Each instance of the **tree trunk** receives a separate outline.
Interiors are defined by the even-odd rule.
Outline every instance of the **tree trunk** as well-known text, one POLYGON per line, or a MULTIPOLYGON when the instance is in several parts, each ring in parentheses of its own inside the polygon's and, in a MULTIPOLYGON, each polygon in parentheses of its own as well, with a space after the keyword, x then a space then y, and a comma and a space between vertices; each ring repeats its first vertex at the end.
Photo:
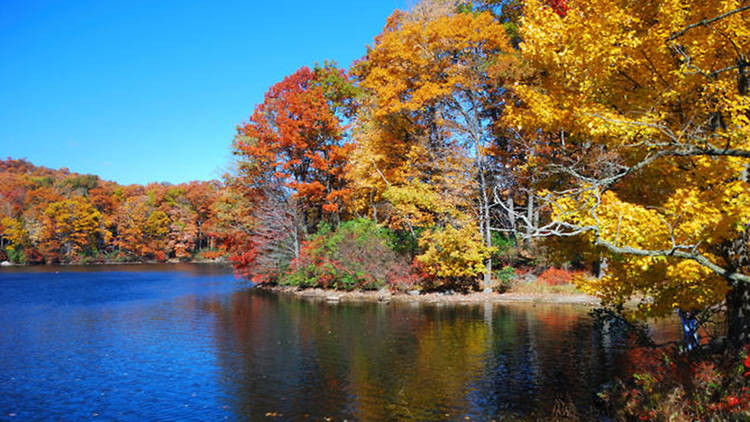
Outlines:
POLYGON ((592 273, 597 279, 601 279, 602 271, 601 264, 601 260, 597 258, 592 263, 592 273))
MULTIPOLYGON (((482 169, 481 178, 483 202, 484 208, 482 211, 484 214, 484 231, 485 243, 488 248, 492 248, 492 239, 490 217, 489 201, 487 194, 485 177, 483 167, 482 169)), ((483 289, 487 291, 492 289, 492 256, 490 255, 487 259, 485 265, 486 267, 484 275, 484 284, 483 289)))
POLYGON ((516 219, 514 209, 514 205, 513 198, 509 195, 507 199, 507 203, 506 207, 508 211, 508 216, 510 233, 510 237, 515 238, 516 236, 516 219))
POLYGON ((744 346, 750 342, 750 287, 747 283, 735 282, 726 296, 727 318, 727 336, 730 346, 737 348, 744 346))
POLYGON ((526 213, 527 225, 526 229, 527 233, 527 248, 531 250, 531 244, 532 240, 531 239, 533 231, 533 221, 534 199, 533 194, 529 192, 527 202, 527 208, 526 213))

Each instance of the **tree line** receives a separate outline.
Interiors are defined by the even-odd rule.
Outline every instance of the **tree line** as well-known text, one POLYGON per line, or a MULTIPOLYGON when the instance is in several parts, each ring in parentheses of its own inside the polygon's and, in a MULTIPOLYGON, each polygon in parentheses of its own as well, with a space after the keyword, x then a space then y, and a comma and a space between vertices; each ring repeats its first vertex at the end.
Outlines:
POLYGON ((66 169, 55 170, 33 165, 26 160, 0 159, 0 260, 23 264, 56 263, 78 263, 210 259, 217 259, 232 243, 234 228, 227 225, 229 213, 233 212, 233 196, 220 181, 194 182, 176 185, 152 183, 147 185, 124 185, 102 180, 98 176, 74 173, 66 169))

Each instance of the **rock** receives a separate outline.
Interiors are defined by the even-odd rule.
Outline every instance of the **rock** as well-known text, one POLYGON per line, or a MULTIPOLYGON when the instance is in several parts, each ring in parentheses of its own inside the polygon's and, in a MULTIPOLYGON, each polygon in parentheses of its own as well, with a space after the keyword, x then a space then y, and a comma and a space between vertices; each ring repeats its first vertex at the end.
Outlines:
POLYGON ((8 261, 2 261, 0 264, 0 266, 12 266, 13 264, 8 261))
POLYGON ((340 300, 340 296, 336 295, 329 295, 331 296, 327 296, 326 299, 327 302, 339 302, 340 300))
POLYGON ((408 291, 408 294, 412 296, 416 296, 420 295, 421 292, 418 290, 412 290, 408 291))
POLYGON ((377 297, 379 302, 389 302, 391 299, 392 295, 390 291, 388 289, 382 288, 377 293, 377 297))

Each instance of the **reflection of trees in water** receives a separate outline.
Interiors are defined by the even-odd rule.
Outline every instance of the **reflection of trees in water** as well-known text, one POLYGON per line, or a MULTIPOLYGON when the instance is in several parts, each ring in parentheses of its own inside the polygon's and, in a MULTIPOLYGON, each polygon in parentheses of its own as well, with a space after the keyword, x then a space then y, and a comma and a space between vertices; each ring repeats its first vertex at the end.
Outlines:
POLYGON ((328 416, 335 419, 380 420, 453 420, 464 416, 543 415, 551 412, 556 399, 572 402, 581 412, 591 407, 597 387, 619 373, 619 351, 606 347, 602 333, 593 328, 584 308, 568 306, 496 306, 489 310, 481 306, 435 306, 411 304, 329 304, 255 292, 238 292, 226 303, 205 305, 206 309, 217 315, 217 359, 228 401, 240 418, 259 419, 269 411, 297 419, 308 415, 313 420, 328 416))

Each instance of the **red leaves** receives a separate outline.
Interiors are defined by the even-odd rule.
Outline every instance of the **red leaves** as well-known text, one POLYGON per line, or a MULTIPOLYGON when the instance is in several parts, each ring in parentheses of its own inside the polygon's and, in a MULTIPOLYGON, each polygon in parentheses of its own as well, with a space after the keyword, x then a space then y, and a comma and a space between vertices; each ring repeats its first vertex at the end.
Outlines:
POLYGON ((254 266, 257 258, 257 253, 255 248, 251 247, 250 249, 238 254, 230 256, 230 261, 233 265, 236 274, 249 278, 249 277, 254 266))
POLYGON ((293 190, 296 196, 305 199, 306 203, 329 213, 339 211, 340 203, 332 202, 329 198, 336 198, 345 185, 344 172, 347 154, 352 146, 344 140, 345 130, 336 113, 350 91, 351 83, 344 72, 330 65, 312 71, 305 66, 270 88, 263 103, 257 106, 249 122, 239 128, 235 147, 245 164, 241 177, 249 179, 251 185, 283 185, 293 190))
POLYGON ((542 273, 538 278, 538 280, 550 286, 559 285, 569 284, 572 280, 576 273, 562 269, 554 268, 549 268, 542 273))
POLYGON ((568 11, 567 0, 547 0, 547 5, 556 13, 560 16, 565 17, 568 11))

